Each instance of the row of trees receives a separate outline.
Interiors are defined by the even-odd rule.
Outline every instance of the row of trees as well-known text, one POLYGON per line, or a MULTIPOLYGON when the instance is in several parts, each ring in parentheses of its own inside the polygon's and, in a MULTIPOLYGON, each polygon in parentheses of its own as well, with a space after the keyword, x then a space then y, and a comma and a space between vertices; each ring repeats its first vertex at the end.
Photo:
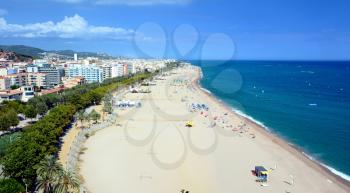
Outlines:
MULTIPOLYGON (((3 167, 3 173, 6 177, 15 179, 22 184, 28 186, 30 190, 34 190, 38 183, 42 180, 37 170, 42 160, 46 160, 47 156, 53 156, 57 155, 61 143, 60 138, 67 128, 69 128, 72 122, 74 114, 81 111, 87 107, 95 104, 99 104, 104 96, 105 101, 110 96, 106 95, 121 86, 125 86, 148 78, 153 75, 149 73, 143 73, 130 77, 118 78, 108 80, 100 84, 96 83, 79 86, 68 90, 60 94, 42 96, 33 98, 26 104, 20 104, 27 108, 34 108, 37 112, 41 112, 46 115, 40 120, 26 129, 23 133, 20 139, 11 144, 7 149, 4 156, 0 160, 3 167), (46 111, 38 110, 44 106, 48 107, 46 111), (49 108, 50 112, 46 113, 49 108)), ((89 116, 94 120, 98 120, 100 115, 94 111, 89 116)), ((11 105, 5 105, 5 108, 10 108, 11 105)), ((53 192, 53 189, 48 192, 53 192)))
POLYGON ((51 112, 42 119, 28 128, 22 135, 20 139, 15 142, 6 150, 5 155, 1 160, 1 164, 3 165, 3 172, 5 176, 13 178, 23 183, 25 182, 30 187, 34 187, 36 178, 36 170, 38 163, 48 155, 56 155, 59 149, 59 139, 63 132, 70 124, 76 108, 72 105, 60 105, 49 111, 51 112))

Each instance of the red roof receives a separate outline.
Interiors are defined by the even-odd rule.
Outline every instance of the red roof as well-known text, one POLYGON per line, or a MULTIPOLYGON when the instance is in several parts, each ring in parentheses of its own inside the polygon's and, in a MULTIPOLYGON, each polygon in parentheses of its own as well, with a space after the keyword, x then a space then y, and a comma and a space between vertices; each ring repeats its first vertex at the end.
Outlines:
POLYGON ((55 88, 47 90, 42 90, 41 93, 43 95, 55 93, 62 91, 66 88, 63 87, 59 87, 55 88))

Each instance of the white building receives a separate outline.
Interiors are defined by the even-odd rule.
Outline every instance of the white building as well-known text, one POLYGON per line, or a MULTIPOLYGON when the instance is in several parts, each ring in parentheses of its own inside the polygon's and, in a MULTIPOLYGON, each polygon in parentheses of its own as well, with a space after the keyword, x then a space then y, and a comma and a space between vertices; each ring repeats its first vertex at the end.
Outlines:
POLYGON ((26 102, 28 102, 28 100, 34 97, 34 87, 32 86, 22 86, 20 89, 20 91, 24 92, 23 93, 21 99, 21 101, 26 102))
POLYGON ((33 65, 34 64, 38 66, 41 66, 43 64, 48 64, 49 63, 48 60, 44 59, 37 59, 33 61, 33 65))
POLYGON ((125 75, 125 65, 120 63, 112 65, 111 70, 111 78, 120 77, 125 75))
POLYGON ((78 61, 78 56, 76 52, 74 55, 74 61, 78 61))

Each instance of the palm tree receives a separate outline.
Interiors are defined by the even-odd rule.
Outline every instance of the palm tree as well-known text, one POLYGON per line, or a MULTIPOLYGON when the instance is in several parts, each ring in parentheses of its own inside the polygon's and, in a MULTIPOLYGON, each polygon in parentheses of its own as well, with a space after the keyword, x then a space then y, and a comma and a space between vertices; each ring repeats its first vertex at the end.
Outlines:
POLYGON ((99 120, 101 116, 96 110, 92 110, 89 115, 89 116, 94 122, 96 124, 98 120, 99 120))
POLYGON ((80 185, 79 179, 78 178, 75 173, 69 170, 64 170, 62 169, 58 177, 57 185, 54 190, 55 193, 66 193, 75 192, 79 191, 80 185))
POLYGON ((82 128, 83 126, 83 122, 86 118, 86 114, 85 114, 84 110, 82 110, 78 112, 77 118, 81 123, 82 128))
POLYGON ((90 113, 89 114, 85 114, 84 116, 86 122, 87 120, 90 128, 91 126, 91 122, 92 118, 90 114, 92 114, 90 113))
POLYGON ((57 164, 54 157, 52 156, 46 156, 44 160, 43 160, 38 164, 37 171, 37 184, 38 182, 37 188, 45 193, 50 193, 53 189, 56 184, 58 172, 59 174, 61 170, 59 164, 57 164))

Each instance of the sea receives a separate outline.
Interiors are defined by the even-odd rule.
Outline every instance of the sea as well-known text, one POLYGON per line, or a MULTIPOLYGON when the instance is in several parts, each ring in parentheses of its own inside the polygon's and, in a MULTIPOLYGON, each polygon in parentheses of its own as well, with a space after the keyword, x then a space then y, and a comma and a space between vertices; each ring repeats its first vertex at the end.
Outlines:
POLYGON ((350 181, 350 61, 235 61, 204 60, 200 61, 187 61, 202 68, 202 77, 200 83, 203 88, 231 107, 236 112, 251 119, 273 133, 279 136, 298 148, 307 156, 323 165, 338 176, 350 181))

